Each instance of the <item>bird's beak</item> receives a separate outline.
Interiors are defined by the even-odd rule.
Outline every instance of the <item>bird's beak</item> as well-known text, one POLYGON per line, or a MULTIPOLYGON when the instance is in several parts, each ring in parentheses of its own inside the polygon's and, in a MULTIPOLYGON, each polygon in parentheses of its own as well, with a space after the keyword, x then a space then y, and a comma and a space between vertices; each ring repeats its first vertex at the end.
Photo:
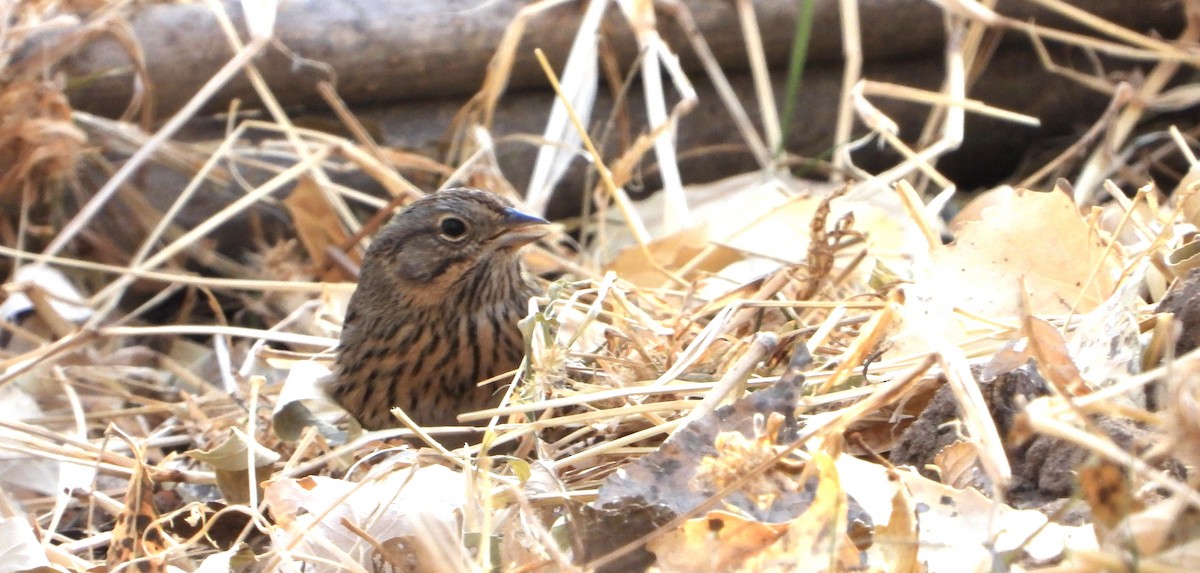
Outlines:
POLYGON ((549 233, 550 229, 550 223, 542 218, 528 214, 512 208, 505 208, 505 215, 500 231, 495 238, 497 248, 516 248, 537 240, 549 233))

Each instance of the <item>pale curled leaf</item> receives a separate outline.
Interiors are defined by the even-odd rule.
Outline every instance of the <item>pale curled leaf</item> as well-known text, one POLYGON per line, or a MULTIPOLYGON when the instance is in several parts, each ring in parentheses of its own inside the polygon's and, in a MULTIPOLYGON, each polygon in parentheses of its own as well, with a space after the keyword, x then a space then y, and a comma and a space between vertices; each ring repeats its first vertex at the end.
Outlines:
POLYGON ((211 554, 202 561, 198 568, 195 569, 195 573, 225 573, 233 570, 232 561, 237 554, 236 548, 221 552, 211 554))
POLYGON ((341 411, 330 399, 324 390, 324 385, 333 372, 323 364, 310 360, 293 362, 272 413, 273 430, 282 439, 290 441, 298 440, 306 427, 315 427, 322 435, 338 443, 346 441, 346 433, 340 431, 331 423, 333 419, 342 415, 341 411))
POLYGON ((239 428, 233 427, 227 439, 215 448, 206 451, 190 450, 185 454, 214 468, 217 485, 229 504, 249 503, 256 499, 254 492, 261 492, 260 482, 270 477, 272 465, 280 458, 279 454, 256 442, 251 441, 239 428))
POLYGON ((338 553, 344 553, 360 565, 370 567, 375 548, 346 525, 351 524, 385 546, 393 540, 416 536, 431 528, 459 531, 458 513, 465 503, 466 483, 463 475, 442 466, 397 469, 366 479, 360 483, 319 476, 271 481, 266 486, 264 500, 282 531, 272 538, 277 547, 338 561, 338 553))
MULTIPOLYGON (((674 270, 688 263, 692 270, 718 274, 736 283, 746 282, 748 271, 761 276, 785 264, 799 264, 805 262, 811 239, 810 224, 824 198, 839 188, 827 183, 803 180, 784 175, 766 177, 756 173, 735 176, 714 182, 687 186, 686 190, 694 226, 670 233, 663 212, 667 208, 665 200, 656 195, 635 205, 656 240, 648 247, 658 264, 674 270), (757 261, 751 269, 725 269, 746 258, 757 261)), ((864 280, 878 259, 892 267, 906 270, 921 253, 924 243, 915 225, 904 216, 893 195, 885 194, 860 200, 841 198, 832 200, 829 220, 833 221, 853 212, 854 228, 865 230, 865 251, 868 261, 857 265, 855 278, 864 280)), ((609 266, 625 279, 640 285, 659 286, 666 280, 664 274, 649 267, 641 250, 625 235, 616 233, 606 252, 614 260, 609 266)))
POLYGON ((1144 263, 1125 280, 1109 298, 1090 312, 1079 318, 1072 331, 1068 343, 1068 349, 1078 367, 1081 377, 1093 387, 1098 388, 1106 387, 1141 371, 1142 361, 1142 347, 1138 314, 1141 290, 1148 265, 1144 263))
POLYGON ((261 467, 269 465, 279 460, 280 455, 259 443, 251 440, 239 428, 232 428, 227 439, 216 447, 209 450, 188 450, 185 455, 221 470, 246 470, 250 467, 261 467))
POLYGON ((1006 201, 984 209, 980 221, 964 223, 952 244, 934 251, 932 266, 918 276, 917 282, 937 292, 948 304, 988 318, 1014 317, 1019 315, 1022 278, 1029 293, 1032 315, 1062 314, 1071 310, 1074 301, 1081 300, 1077 310, 1088 312, 1114 293, 1115 273, 1121 269, 1121 262, 1115 252, 1106 251, 1106 245, 1065 194, 1057 192, 1041 193, 1019 190, 1006 201))
POLYGON ((1057 329, 1047 321, 1028 315, 1023 322, 1023 330, 1027 337, 1029 353, 1037 360, 1038 369, 1053 387, 1066 396, 1081 396, 1090 393, 1091 389, 1082 377, 1066 346, 1065 341, 1057 329))
POLYGON ((701 571, 735 571, 748 557, 765 549, 778 539, 787 526, 782 524, 767 524, 732 513, 721 511, 713 511, 705 515, 687 521, 679 528, 648 543, 646 548, 657 556, 655 568, 662 573, 701 571))
POLYGON ((817 485, 812 504, 799 516, 788 523, 787 529, 776 543, 747 560, 738 570, 747 572, 764 571, 784 563, 795 563, 801 566, 793 570, 802 571, 850 570, 860 565, 859 554, 847 535, 848 511, 850 507, 847 493, 840 478, 838 469, 830 455, 824 452, 816 452, 808 463, 805 474, 813 469, 812 474, 816 475, 817 485))
MULTIPOLYGON (((906 488, 897 487, 892 499, 892 509, 888 522, 875 527, 873 544, 867 551, 872 557, 871 562, 893 573, 914 573, 925 570, 918 557, 919 537, 919 517, 915 501, 906 488)), ((894 473, 898 470, 889 470, 894 473)))
POLYGON ((7 573, 42 567, 49 567, 50 564, 44 551, 30 526, 29 520, 23 516, 11 516, 9 517, 0 517, 0 572, 7 573))
POLYGON ((919 515, 918 559, 932 573, 989 570, 994 555, 1018 549, 1037 561, 1053 559, 1067 551, 1093 549, 1098 545, 1091 526, 1065 526, 1048 522, 1046 516, 1035 510, 1018 510, 988 499, 974 489, 960 490, 936 483, 910 471, 896 472, 898 480, 889 478, 886 468, 842 454, 837 461, 840 475, 846 490, 878 524, 887 522, 893 510, 893 497, 898 488, 908 489, 912 506, 924 509, 919 515))
POLYGON ((977 451, 969 442, 958 441, 943 448, 936 454, 933 461, 939 471, 940 481, 952 487, 963 488, 971 485, 976 480, 977 466, 979 456, 977 451))

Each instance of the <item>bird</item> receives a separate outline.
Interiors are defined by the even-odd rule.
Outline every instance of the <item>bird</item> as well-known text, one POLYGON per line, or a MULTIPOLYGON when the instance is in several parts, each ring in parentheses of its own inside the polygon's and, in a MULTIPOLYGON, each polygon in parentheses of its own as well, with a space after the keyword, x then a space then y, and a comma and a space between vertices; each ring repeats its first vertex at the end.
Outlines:
POLYGON ((480 189, 456 188, 436 192, 416 200, 396 214, 374 238, 364 255, 357 287, 348 304, 328 392, 335 401, 369 431, 399 426, 390 409, 399 407, 420 426, 455 425, 457 414, 494 406, 501 396, 494 386, 477 383, 517 368, 524 357, 524 341, 517 324, 527 313, 529 300, 540 291, 520 259, 519 250, 550 232, 547 220, 522 212, 501 196, 480 189))

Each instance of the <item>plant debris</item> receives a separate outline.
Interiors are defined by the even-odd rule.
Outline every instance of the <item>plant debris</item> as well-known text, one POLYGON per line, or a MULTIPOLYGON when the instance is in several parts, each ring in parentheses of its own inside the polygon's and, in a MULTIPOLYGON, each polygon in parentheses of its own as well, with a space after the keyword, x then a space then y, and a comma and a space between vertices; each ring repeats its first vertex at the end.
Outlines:
MULTIPOLYGON (((517 51, 530 48, 522 26, 553 3, 523 7, 437 157, 389 146, 342 101, 332 80, 317 88, 336 117, 336 130, 281 106, 256 67, 273 44, 274 6, 210 4, 215 18, 228 26, 230 58, 192 104, 159 126, 139 96, 121 120, 72 110, 69 79, 49 70, 98 36, 111 37, 129 56, 139 83, 147 78, 127 20, 140 3, 23 3, 0 16, 0 248, 5 272, 0 328, 0 571, 509 571, 550 570, 1074 571, 1120 569, 1189 570, 1200 538, 1198 524, 1197 288, 1195 119, 1151 112, 1193 108, 1197 2, 1178 7, 1185 29, 1175 41, 1142 34, 1054 0, 1036 0, 1088 33, 1011 19, 973 1, 946 11, 945 77, 938 92, 878 80, 849 65, 829 155, 819 160, 788 153, 751 2, 736 2, 759 104, 755 123, 707 48, 686 4, 623 3, 616 14, 637 40, 640 57, 625 63, 605 44, 605 2, 589 2, 563 70, 538 53, 555 99, 542 134, 506 134, 493 122, 517 51), (365 432, 322 396, 364 245, 395 210, 423 192, 407 176, 519 196, 497 158, 516 143, 538 148, 528 205, 544 214, 554 195, 574 191, 585 208, 525 254, 544 286, 521 324, 528 352, 519 370, 489 382, 504 398, 496 408, 461 414, 462 427, 419 427, 399 411, 396 429, 365 432), (1113 102, 1088 133, 1020 182, 962 198, 937 163, 969 137, 968 112, 1027 126, 1047 119, 1003 110, 970 88, 1004 30, 1019 30, 1047 69, 1110 95, 1113 102), (696 110, 700 75, 713 85, 759 168, 702 185, 685 185, 679 158, 704 150, 680 148, 673 134, 696 110), (205 142, 178 137, 212 95, 236 75, 248 78, 262 109, 227 108, 221 137, 205 142), (1084 75, 1054 63, 1046 44, 1142 65, 1130 76, 1084 75), (923 134, 901 130, 887 99, 921 105, 923 134), (667 19, 688 29, 696 68, 659 34, 667 19), (870 145, 887 149, 895 163, 880 170, 857 166, 854 150, 870 145), (64 29, 53 49, 17 59, 27 41, 64 29), (587 163, 588 184, 576 190, 558 187, 578 163, 587 163), (649 168, 663 188, 645 201, 633 199, 649 168), (596 93, 608 88, 624 102, 600 119, 596 93)), ((845 50, 857 57, 854 26, 848 17, 845 50)))

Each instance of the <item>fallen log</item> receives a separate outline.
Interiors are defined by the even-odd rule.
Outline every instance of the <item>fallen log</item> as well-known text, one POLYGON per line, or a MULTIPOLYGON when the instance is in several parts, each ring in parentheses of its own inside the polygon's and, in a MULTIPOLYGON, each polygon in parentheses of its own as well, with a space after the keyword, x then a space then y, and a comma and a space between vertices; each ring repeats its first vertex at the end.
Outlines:
MULTIPOLYGON (((342 97, 352 105, 463 97, 476 92, 507 28, 527 2, 523 0, 441 0, 434 2, 383 2, 376 0, 297 0, 280 3, 275 33, 286 52, 273 48, 256 62, 274 93, 285 106, 325 106, 315 87, 320 80, 334 80, 342 97)), ((232 56, 231 48, 207 4, 169 3, 137 7, 129 16, 132 32, 144 51, 158 119, 178 109, 232 56)), ((863 0, 859 2, 864 60, 869 61, 899 60, 940 52, 944 36, 941 10, 926 0, 863 0)), ((53 69, 77 80, 69 93, 76 109, 113 117, 125 111, 136 88, 130 58, 119 42, 102 37, 53 69)), ((554 62, 562 63, 578 28, 583 3, 568 3, 531 17, 509 78, 510 88, 544 87, 545 78, 530 54, 535 46, 543 49, 554 62)), ((747 68, 746 49, 732 0, 686 0, 685 4, 724 70, 733 73, 747 68)), ((1179 1, 1074 0, 1070 2, 1094 15, 1138 31, 1154 30, 1170 38, 1182 25, 1179 1)), ((792 0, 757 0, 753 2, 769 65, 783 65, 790 54, 799 2, 792 0)), ((816 2, 809 56, 813 63, 837 62, 843 56, 837 2, 816 2)), ((622 17, 612 8, 603 29, 609 45, 625 63, 636 57, 637 45, 622 17)), ((690 70, 697 69, 696 60, 680 26, 659 3, 659 28, 690 70)), ((208 105, 208 112, 224 111, 234 97, 253 107, 258 99, 243 76, 228 84, 208 105)), ((1000 11, 1016 18, 1057 26, 1068 22, 1029 3, 1005 3, 1000 11)), ((67 31, 41 36, 18 52, 15 63, 38 57, 67 31)), ((240 3, 230 1, 223 4, 238 28, 244 28, 240 3)))
MULTIPOLYGON (((1013 46, 997 52, 969 95, 993 106, 1038 117, 1042 126, 1028 127, 968 113, 965 139, 959 150, 939 161, 939 168, 966 189, 995 183, 1011 173, 1031 144, 1069 134, 1097 120, 1108 99, 1067 79, 1042 70, 1035 55, 1026 47, 1013 46)), ((711 84, 699 77, 694 80, 699 99, 695 108, 681 119, 677 133, 681 170, 686 183, 707 182, 758 168, 711 84)), ((388 146, 439 159, 443 158, 454 117, 467 98, 400 103, 357 111, 358 118, 388 146)), ((555 95, 545 91, 524 91, 507 94, 497 109, 492 134, 498 142, 496 153, 503 173, 518 190, 526 188, 537 149, 528 139, 507 136, 541 133, 555 95)), ((834 123, 841 94, 841 66, 812 67, 807 73, 786 149, 795 154, 816 158, 827 153, 834 143, 834 123)), ((939 56, 870 64, 864 74, 867 78, 936 90, 944 78, 944 64, 939 56)), ((559 217, 578 213, 580 197, 584 197, 588 164, 581 157, 558 185, 550 216, 559 217)), ((872 97, 872 101, 898 123, 904 140, 914 142, 930 110, 926 106, 872 97)), ((183 136, 192 141, 216 141, 224 137, 225 119, 196 120, 183 136)), ((899 160, 871 144, 853 153, 858 166, 878 172, 899 160)), ((731 77, 732 86, 754 121, 759 123, 752 79, 744 75, 731 77)), ((634 195, 661 187, 650 155, 643 163, 644 177, 630 187, 634 195)), ((634 126, 645 126, 646 118, 639 88, 630 92, 625 112, 634 126)), ((598 125, 610 115, 613 103, 607 90, 600 90, 593 119, 598 125)), ((442 183, 428 172, 401 170, 403 174, 429 190, 442 183)), ((362 173, 343 180, 349 186, 382 194, 383 190, 362 173)), ((785 70, 775 70, 776 94, 781 97, 785 70)), ((612 158, 617 151, 611 140, 605 155, 612 158)), ((598 137, 602 130, 594 125, 590 133, 598 137)))

